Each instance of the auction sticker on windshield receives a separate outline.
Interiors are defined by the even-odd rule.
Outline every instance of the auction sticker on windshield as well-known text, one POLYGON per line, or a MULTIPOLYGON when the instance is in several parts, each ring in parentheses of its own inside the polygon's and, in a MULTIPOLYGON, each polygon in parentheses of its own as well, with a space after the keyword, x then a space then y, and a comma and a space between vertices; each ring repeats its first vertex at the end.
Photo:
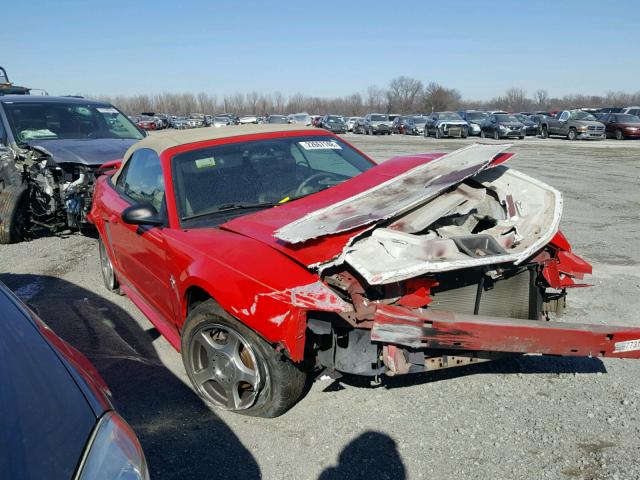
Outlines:
POLYGON ((337 142, 333 141, 306 141, 304 142, 298 142, 300 146, 306 150, 328 150, 326 149, 334 150, 343 149, 337 142))
POLYGON ((101 113, 108 113, 115 114, 119 113, 118 110, 112 107, 106 107, 108 108, 102 107, 97 107, 96 110, 101 113))

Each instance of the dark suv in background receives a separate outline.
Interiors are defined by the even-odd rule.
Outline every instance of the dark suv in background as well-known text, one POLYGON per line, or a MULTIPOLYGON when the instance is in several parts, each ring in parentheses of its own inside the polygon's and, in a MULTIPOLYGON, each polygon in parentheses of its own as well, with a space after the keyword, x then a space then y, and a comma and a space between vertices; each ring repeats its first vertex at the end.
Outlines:
POLYGON ((336 133, 342 134, 347 132, 347 126, 345 122, 343 117, 338 115, 325 115, 318 121, 317 127, 336 133))

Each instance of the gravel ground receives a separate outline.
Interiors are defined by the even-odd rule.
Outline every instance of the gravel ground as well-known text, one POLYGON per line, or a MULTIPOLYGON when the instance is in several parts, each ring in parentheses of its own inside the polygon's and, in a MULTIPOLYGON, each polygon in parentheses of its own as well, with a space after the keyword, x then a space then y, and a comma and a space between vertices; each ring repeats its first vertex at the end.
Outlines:
MULTIPOLYGON (((640 479, 640 362, 629 360, 543 357, 530 356, 428 374, 384 380, 380 386, 355 378, 316 381, 298 405, 279 419, 263 420, 208 409, 190 389, 179 357, 127 298, 111 294, 102 287, 95 239, 72 234, 69 238, 44 238, 0 249, 0 278, 29 302, 59 335, 73 344, 90 358, 112 388, 117 407, 140 436, 154 479, 264 478, 271 479, 569 479, 640 479)), ((560 139, 514 141, 512 166, 551 184, 565 193, 565 210, 562 227, 577 252, 594 264, 593 287, 570 292, 566 321, 640 325, 640 222, 640 142, 571 142, 560 139)), ((410 152, 450 151, 466 144, 471 140, 438 140, 419 137, 371 137, 350 135, 345 137, 378 161, 410 152)))

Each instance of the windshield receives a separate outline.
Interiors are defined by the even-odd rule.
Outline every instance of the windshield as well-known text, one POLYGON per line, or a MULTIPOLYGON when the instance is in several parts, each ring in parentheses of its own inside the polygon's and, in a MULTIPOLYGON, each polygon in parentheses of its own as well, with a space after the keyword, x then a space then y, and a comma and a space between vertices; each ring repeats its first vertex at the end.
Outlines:
POLYGON ((93 139, 113 138, 118 139, 142 139, 143 135, 129 119, 115 108, 109 105, 54 102, 4 102, 5 111, 7 115, 9 124, 17 143, 26 143, 32 140, 93 139))
POLYGON ((329 123, 336 123, 340 122, 341 123, 343 122, 343 118, 339 116, 329 116, 328 115, 327 120, 329 123))
POLYGON ((388 121, 388 117, 384 115, 371 115, 370 119, 372 120, 370 121, 388 121))
POLYGON ((421 116, 416 116, 412 117, 412 119, 415 124, 425 124, 427 120, 427 117, 421 116))
POLYGON ((235 215, 250 213, 252 209, 276 206, 336 185, 374 166, 368 159, 337 138, 321 136, 301 136, 241 142, 194 150, 176 155, 172 161, 176 200, 181 222, 190 224, 203 222, 218 223, 231 212, 235 215))
POLYGON ((530 121, 530 118, 522 114, 515 114, 517 115, 513 115, 517 118, 517 120, 521 122, 530 121))
POLYGON ((487 114, 483 112, 467 112, 466 117, 467 115, 467 120, 472 121, 479 122, 484 120, 487 116, 487 114))
POLYGON ((595 121, 597 120, 594 116, 589 113, 584 111, 577 110, 575 111, 571 111, 570 114, 570 118, 573 120, 582 120, 595 121))
POLYGON ((214 120, 214 122, 221 123, 228 123, 229 120, 228 117, 215 117, 214 120))
POLYGON ((495 115, 495 116, 498 122, 519 122, 519 120, 515 115, 501 114, 500 114, 495 115))
POLYGON ((615 120, 616 122, 625 123, 636 123, 640 122, 640 117, 636 116, 637 115, 623 114, 616 114, 615 116, 614 114, 615 120))
POLYGON ((462 119, 457 113, 451 112, 441 112, 443 113, 439 113, 439 120, 450 120, 448 121, 455 120, 462 120, 462 119))

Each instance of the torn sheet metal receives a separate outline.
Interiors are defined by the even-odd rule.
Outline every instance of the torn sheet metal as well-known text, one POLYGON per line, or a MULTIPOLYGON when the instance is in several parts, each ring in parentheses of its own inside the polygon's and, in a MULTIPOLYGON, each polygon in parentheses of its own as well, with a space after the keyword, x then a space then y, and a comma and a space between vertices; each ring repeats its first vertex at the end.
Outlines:
POLYGON ((472 181, 481 188, 476 191, 464 185, 435 199, 405 216, 401 216, 387 228, 375 228, 371 235, 355 242, 344 250, 342 255, 330 264, 348 263, 371 285, 400 281, 426 274, 510 262, 519 264, 532 256, 552 239, 558 230, 562 209, 562 197, 560 192, 549 186, 517 171, 502 166, 479 174, 472 181), (490 218, 496 224, 479 232, 476 218, 464 216, 471 211, 475 212, 475 217, 490 218), (445 218, 453 215, 465 222, 436 226, 419 233, 437 220, 445 218))
POLYGON ((385 182, 345 200, 308 214, 303 217, 276 230, 275 238, 294 244, 327 235, 343 232, 406 212, 436 196, 447 189, 480 172, 488 166, 497 155, 509 148, 511 144, 474 144, 438 158, 428 163, 414 168, 385 182))

